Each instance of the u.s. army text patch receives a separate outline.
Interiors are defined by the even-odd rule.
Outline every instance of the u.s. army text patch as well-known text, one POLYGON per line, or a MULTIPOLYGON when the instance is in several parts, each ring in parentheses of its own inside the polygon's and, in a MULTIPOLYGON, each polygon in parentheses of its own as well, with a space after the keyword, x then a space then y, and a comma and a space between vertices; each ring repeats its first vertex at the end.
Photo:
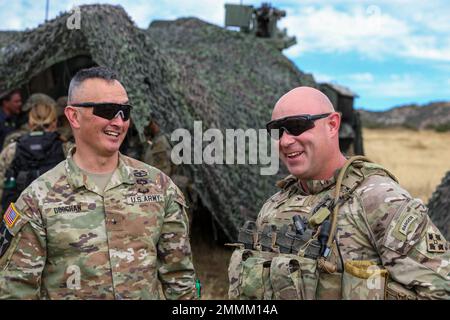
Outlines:
POLYGON ((132 204, 142 203, 155 202, 163 202, 164 200, 164 196, 161 194, 138 194, 140 195, 131 196, 127 197, 127 203, 132 204))

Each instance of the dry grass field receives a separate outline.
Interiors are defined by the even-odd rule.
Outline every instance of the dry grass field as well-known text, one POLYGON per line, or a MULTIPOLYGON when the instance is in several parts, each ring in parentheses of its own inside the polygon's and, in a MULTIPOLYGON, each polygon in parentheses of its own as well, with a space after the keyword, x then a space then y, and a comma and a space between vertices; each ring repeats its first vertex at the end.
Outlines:
POLYGON ((440 182, 446 172, 450 170, 450 133, 439 133, 427 130, 421 131, 416 131, 401 129, 364 129, 363 133, 365 153, 370 159, 384 166, 394 174, 398 179, 401 185, 407 189, 413 196, 422 199, 426 204, 432 193, 440 182))
MULTIPOLYGON (((422 199, 426 204, 432 193, 450 167, 450 133, 437 133, 433 131, 416 131, 401 129, 363 129, 365 154, 372 160, 386 167, 397 177, 399 181, 413 196, 422 199)), ((232 249, 217 245, 212 242, 200 237, 193 237, 192 242, 194 261, 198 276, 202 282, 203 290, 202 299, 227 299, 228 282, 227 277, 227 268, 232 249)))

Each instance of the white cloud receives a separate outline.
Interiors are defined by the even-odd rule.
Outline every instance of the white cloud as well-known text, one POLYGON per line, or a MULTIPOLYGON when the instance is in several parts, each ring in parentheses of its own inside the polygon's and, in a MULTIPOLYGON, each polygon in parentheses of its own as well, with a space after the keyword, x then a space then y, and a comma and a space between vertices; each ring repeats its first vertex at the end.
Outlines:
MULTIPOLYGON (((280 27, 288 27, 288 35, 296 35, 299 44, 288 49, 284 53, 291 58, 299 57, 304 53, 319 52, 324 53, 347 52, 356 52, 373 59, 384 59, 390 56, 413 58, 437 61, 450 61, 450 8, 446 0, 431 0, 427 1, 417 0, 358 0, 329 0, 319 2, 315 0, 273 0, 272 4, 286 10, 288 16, 280 21, 280 27)), ((212 23, 222 26, 224 21, 224 2, 240 3, 236 0, 187 0, 181 1, 163 0, 69 0, 67 1, 50 1, 50 18, 55 17, 60 11, 66 11, 75 5, 98 3, 121 4, 140 28, 146 28, 153 19, 175 19, 181 17, 194 16, 212 23)), ((35 27, 45 19, 45 1, 0 1, 0 29, 11 29, 18 30, 35 27)), ((245 4, 259 5, 261 0, 246 0, 245 4)))
MULTIPOLYGON (((297 48, 292 48, 288 53, 290 57, 295 57, 308 52, 322 52, 326 53, 343 52, 358 52, 363 55, 376 59, 382 59, 389 56, 395 56, 443 61, 450 61, 450 9, 443 6, 441 12, 434 10, 432 12, 426 11, 422 14, 412 11, 411 6, 416 10, 426 6, 417 2, 404 7, 398 6, 398 2, 393 1, 397 6, 391 4, 375 5, 363 1, 356 4, 348 4, 345 10, 329 5, 305 4, 301 6, 293 7, 288 11, 288 15, 280 24, 297 37, 299 44, 297 48)), ((347 2, 340 0, 340 4, 347 2)), ((439 5, 444 1, 438 1, 439 5)))
POLYGON ((313 76, 317 83, 318 82, 333 82, 335 79, 335 77, 331 75, 318 72, 315 72, 313 76))
POLYGON ((295 33, 300 43, 302 50, 312 52, 318 51, 323 52, 337 52, 358 51, 370 55, 374 55, 389 48, 384 45, 386 40, 394 40, 406 35, 410 32, 407 25, 386 14, 376 11, 375 7, 371 6, 366 8, 360 7, 353 8, 351 12, 347 12, 339 11, 330 6, 318 8, 313 6, 309 6, 296 11, 292 11, 281 24, 287 27, 289 31, 295 33))
POLYGON ((422 75, 407 73, 400 74, 392 74, 382 77, 378 77, 372 81, 350 81, 347 83, 351 88, 357 92, 364 92, 364 96, 367 98, 375 97, 376 98, 403 98, 413 100, 425 96, 432 96, 437 92, 443 94, 450 93, 450 86, 443 86, 443 82, 432 80, 431 81, 422 75))
POLYGON ((345 78, 349 79, 350 81, 366 83, 370 83, 374 82, 374 78, 375 79, 373 74, 368 72, 364 72, 366 73, 355 73, 346 75, 345 78))

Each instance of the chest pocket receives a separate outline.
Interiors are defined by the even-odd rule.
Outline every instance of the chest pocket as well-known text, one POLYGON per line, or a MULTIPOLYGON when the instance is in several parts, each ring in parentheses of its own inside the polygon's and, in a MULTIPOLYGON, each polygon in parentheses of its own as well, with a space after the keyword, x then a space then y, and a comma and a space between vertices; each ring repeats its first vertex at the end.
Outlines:
POLYGON ((106 226, 109 233, 114 236, 117 241, 133 241, 137 247, 153 250, 159 236, 164 217, 165 207, 165 199, 162 192, 150 190, 144 193, 134 190, 128 190, 123 193, 122 199, 113 194, 105 196, 105 206, 106 226), (151 248, 147 248, 146 242, 148 245, 151 238, 151 248))
POLYGON ((75 203, 63 203, 47 205, 43 207, 43 213, 46 220, 47 238, 47 250, 49 254, 49 258, 62 259, 81 252, 88 253, 97 251, 103 249, 102 246, 106 245, 105 222, 103 208, 97 207, 95 203, 81 202, 75 203))
POLYGON ((311 203, 311 197, 296 196, 291 198, 285 199, 281 202, 277 203, 274 208, 276 213, 271 217, 267 217, 263 222, 276 225, 280 227, 287 224, 291 224, 293 216, 298 215, 303 218, 307 219, 312 208, 308 205, 311 203))

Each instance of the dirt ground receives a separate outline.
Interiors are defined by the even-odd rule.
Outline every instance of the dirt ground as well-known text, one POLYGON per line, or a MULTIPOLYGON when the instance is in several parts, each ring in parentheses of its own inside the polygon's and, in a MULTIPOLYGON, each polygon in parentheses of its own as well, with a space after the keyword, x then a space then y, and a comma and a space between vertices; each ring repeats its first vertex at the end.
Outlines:
MULTIPOLYGON (((450 167, 450 133, 437 133, 433 131, 415 131, 403 129, 364 129, 363 133, 365 153, 372 160, 384 166, 397 177, 401 185, 409 191, 412 196, 420 198, 427 203, 432 193, 450 167)), ((215 243, 213 239, 204 234, 197 233, 192 239, 192 245, 194 261, 198 276, 202 284, 202 299, 227 299, 228 282, 227 269, 232 249, 215 243)))

